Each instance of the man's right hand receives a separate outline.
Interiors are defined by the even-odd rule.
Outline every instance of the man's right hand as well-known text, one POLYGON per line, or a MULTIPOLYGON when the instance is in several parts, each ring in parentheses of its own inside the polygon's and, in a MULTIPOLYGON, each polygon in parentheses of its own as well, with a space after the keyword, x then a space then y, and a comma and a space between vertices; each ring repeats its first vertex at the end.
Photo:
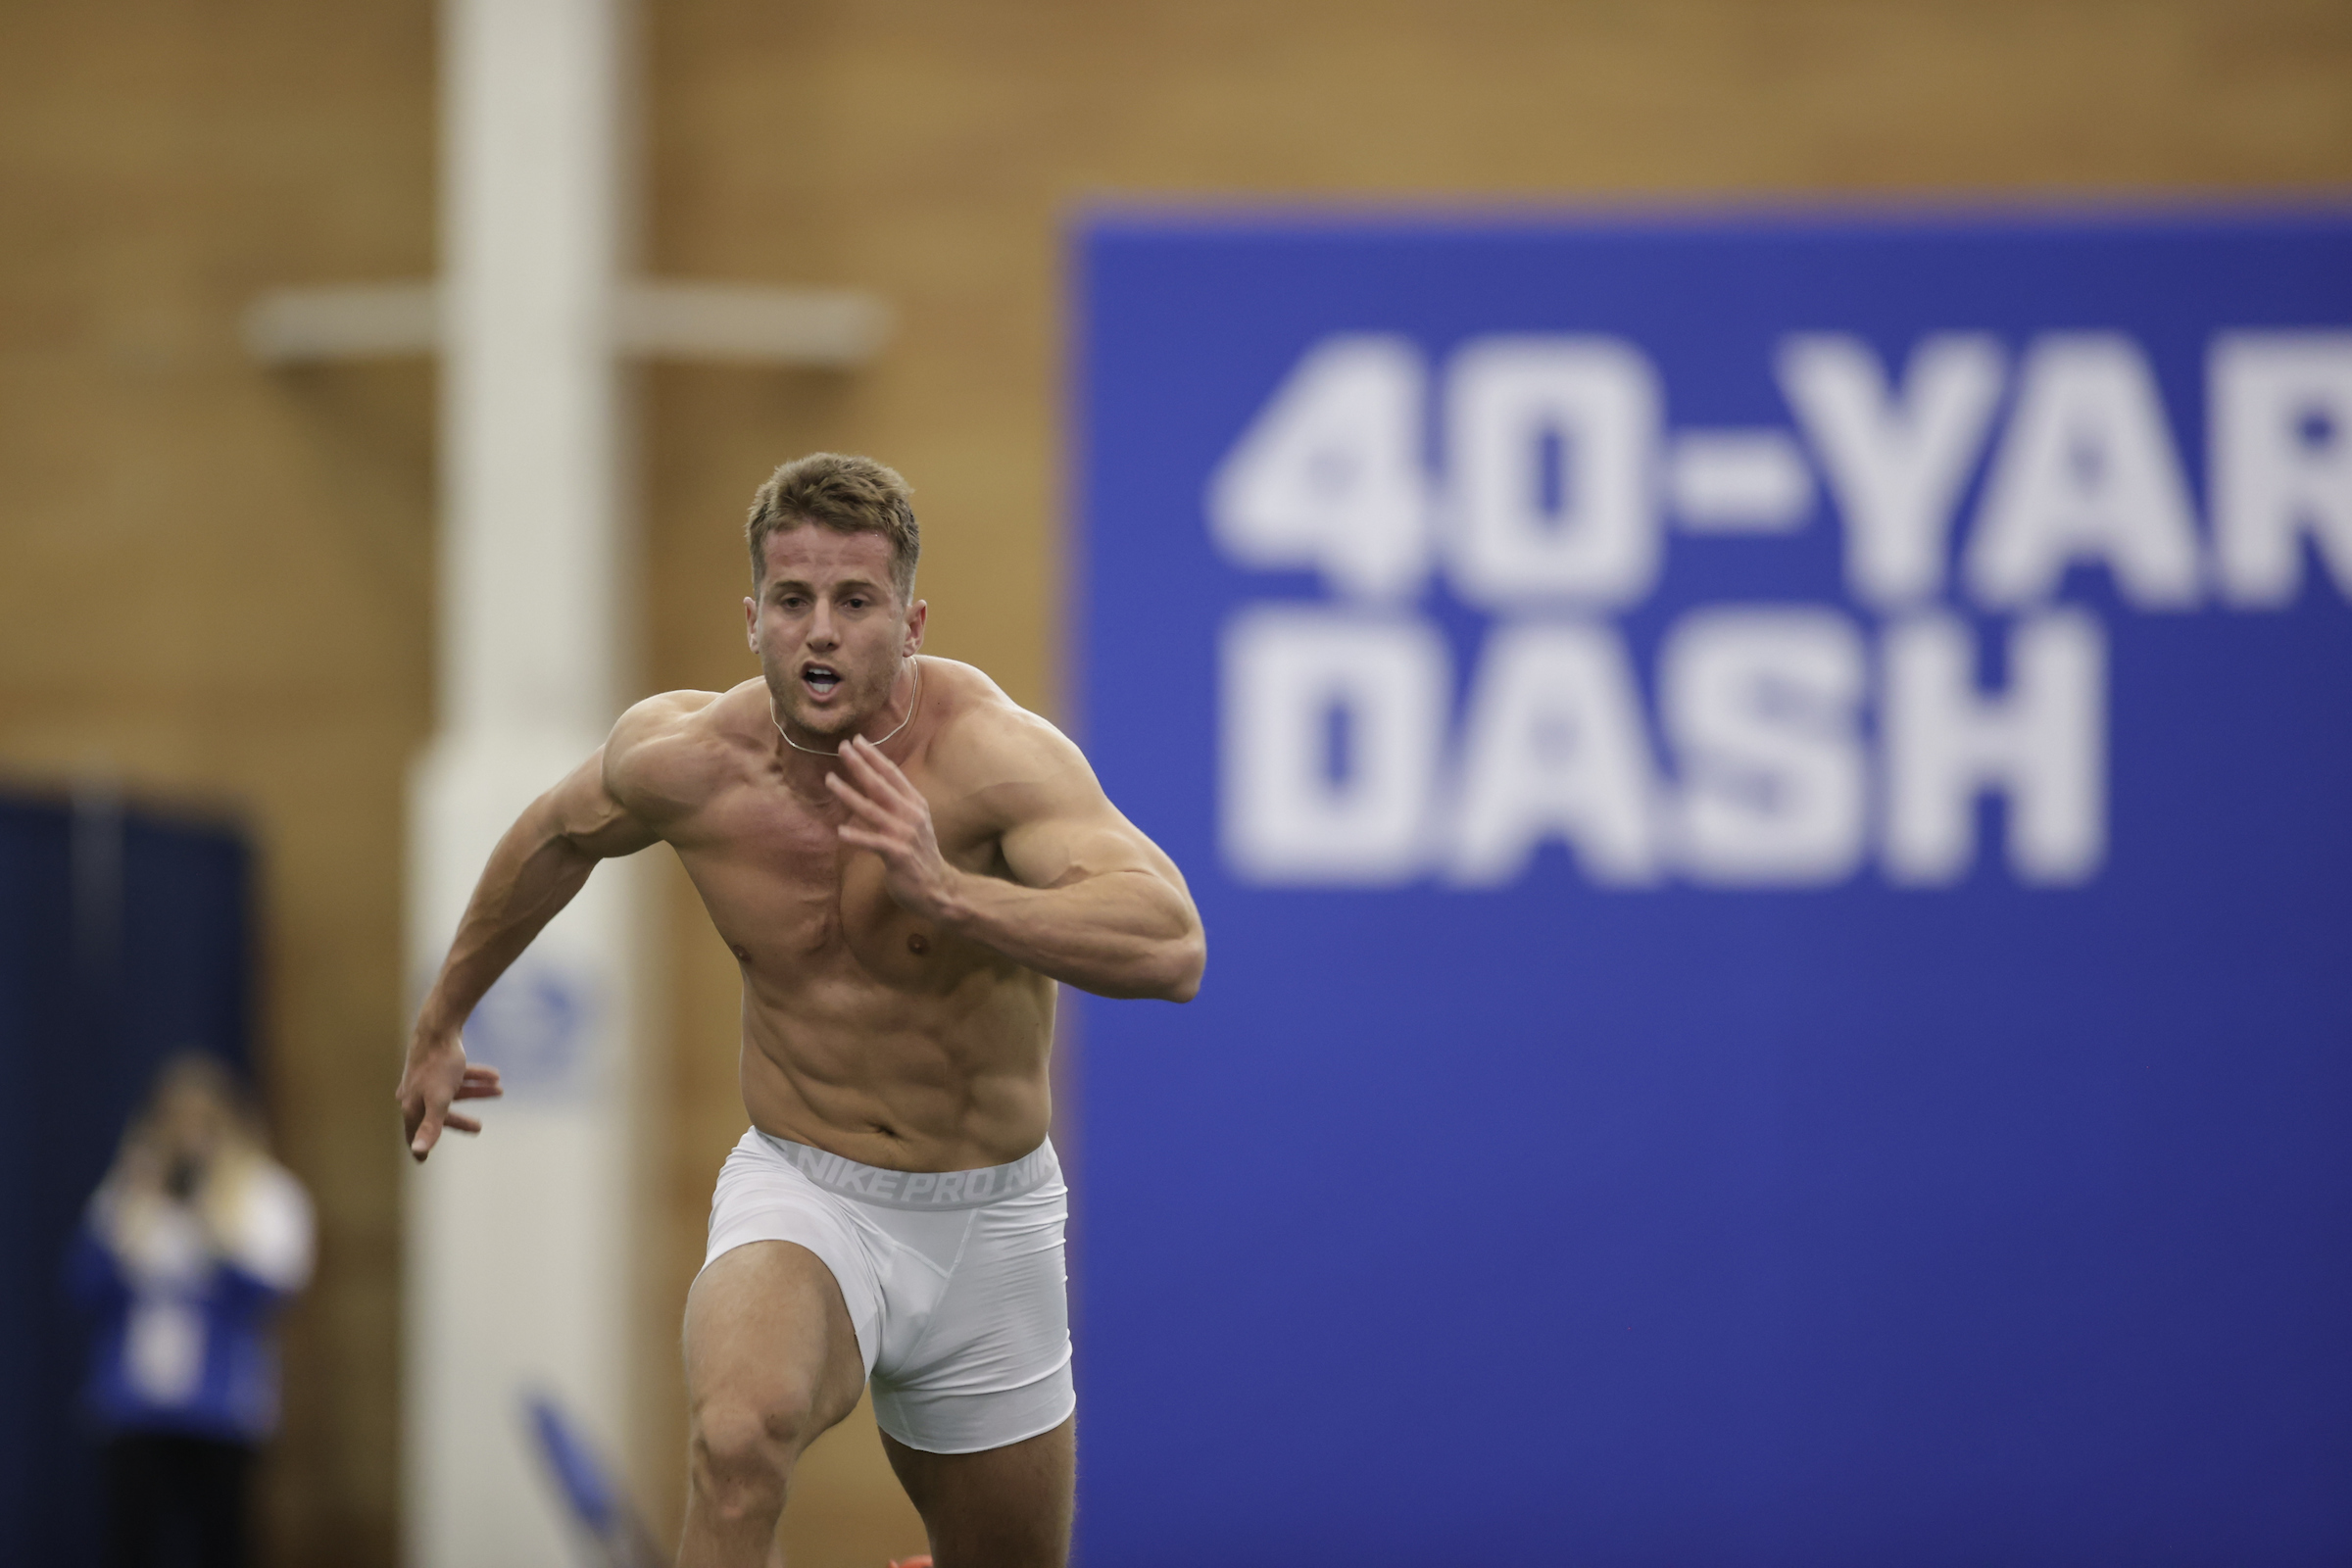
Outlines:
POLYGON ((442 1038, 419 1037, 413 1044, 396 1093, 412 1156, 421 1163, 436 1145, 444 1128, 469 1134, 479 1134, 480 1121, 449 1109, 456 1101, 496 1098, 504 1094, 498 1068, 467 1063, 460 1036, 454 1032, 442 1038))

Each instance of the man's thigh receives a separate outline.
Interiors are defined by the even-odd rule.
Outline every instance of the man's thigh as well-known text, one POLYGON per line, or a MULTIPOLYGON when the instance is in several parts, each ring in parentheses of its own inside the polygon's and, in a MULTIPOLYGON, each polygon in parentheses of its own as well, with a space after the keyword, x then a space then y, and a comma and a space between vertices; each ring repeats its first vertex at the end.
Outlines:
POLYGON ((938 1568, 1063 1568, 1068 1558, 1073 1510, 1075 1416, 1047 1432, 1007 1446, 962 1454, 938 1454, 912 1448, 883 1434, 882 1441, 895 1471, 924 1519, 938 1568))
POLYGON ((759 1419, 796 1453, 854 1409, 864 1382, 864 1366, 853 1324, 835 1277, 815 1253, 792 1242, 760 1241, 733 1248, 703 1269, 689 1293, 683 1346, 689 1405, 699 1438, 712 1421, 759 1419))

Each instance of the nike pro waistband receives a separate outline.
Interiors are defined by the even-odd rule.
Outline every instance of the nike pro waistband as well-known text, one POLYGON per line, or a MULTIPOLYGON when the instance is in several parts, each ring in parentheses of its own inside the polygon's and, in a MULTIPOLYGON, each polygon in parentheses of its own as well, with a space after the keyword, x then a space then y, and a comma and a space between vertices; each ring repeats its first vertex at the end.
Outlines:
POLYGON ((761 1132, 760 1137, 784 1159, 818 1185, 863 1202, 907 1209, 958 1209, 1010 1200, 1037 1190, 1058 1174, 1058 1163, 1050 1140, 1019 1160, 998 1166, 955 1172, 902 1172, 856 1162, 830 1152, 761 1132))

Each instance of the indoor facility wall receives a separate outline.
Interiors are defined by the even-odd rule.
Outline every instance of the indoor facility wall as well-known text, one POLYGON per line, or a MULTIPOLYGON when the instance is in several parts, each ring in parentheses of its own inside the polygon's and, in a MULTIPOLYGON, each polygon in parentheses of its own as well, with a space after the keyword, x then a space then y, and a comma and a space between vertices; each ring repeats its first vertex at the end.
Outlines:
MULTIPOLYGON (((397 1063, 405 769, 428 730, 431 586, 431 378, 422 362, 290 372, 264 370, 238 341, 241 310, 269 285, 425 274, 433 251, 433 18, 420 1, 117 0, 98 6, 28 0, 0 8, 0 773, 13 783, 108 783, 165 803, 192 799, 224 807, 254 834, 260 974, 254 1058, 266 1089, 275 1149, 313 1192, 321 1225, 318 1277, 286 1323, 285 1423, 261 1489, 270 1561, 388 1568, 395 1551, 400 1149, 390 1091, 397 1063)), ((55 1277, 55 1260, 21 1259, 28 1289, 55 1277)))
MULTIPOLYGON (((747 570, 735 528, 751 490, 775 463, 812 448, 867 450, 909 476, 926 532, 920 592, 933 604, 928 650, 982 664, 1020 702, 1069 712, 1074 673, 1058 665, 1065 581, 1065 237, 1070 217, 1091 201, 1503 205, 1939 196, 2034 198, 2339 189, 2352 175, 2352 10, 2310 0, 1960 0, 1892 4, 1760 0, 1446 4, 1311 0, 1098 6, 1055 0, 993 4, 672 0, 648 12, 650 266, 666 273, 858 284, 879 290, 900 313, 902 334, 876 366, 850 375, 663 368, 646 398, 653 679, 658 686, 721 686, 754 675, 737 610, 747 570)), ((744 1121, 734 1086, 735 966, 679 878, 672 897, 677 1105, 668 1200, 671 1295, 692 1275, 713 1172, 744 1121)), ((785 1533, 816 1564, 903 1549, 905 1516, 864 1414, 818 1448, 785 1533)), ((675 1382, 649 1382, 668 1430, 648 1433, 655 1453, 676 1451, 684 1422, 675 1382)))
MULTIPOLYGON (((898 311, 899 334, 876 365, 845 373, 662 366, 641 378, 646 689, 727 686, 756 672, 741 636, 743 505, 774 464, 817 447, 872 452, 908 474, 925 526, 931 651, 983 665, 1020 702, 1064 712, 1073 673, 1061 668, 1065 223, 1090 199, 1492 203, 2341 190, 2352 177, 2352 11, 2326 0, 1534 3, 1156 3, 662 0, 643 6, 644 265, 661 275, 868 286, 898 311)), ((265 286, 423 276, 434 267, 435 16, 430 0, 123 0, 104 7, 20 0, 0 20, 0 770, 45 783, 91 775, 235 806, 262 849, 262 1061, 280 1150, 320 1202, 321 1274, 288 1327, 287 1422, 266 1488, 271 1562, 389 1567, 396 1548, 399 1152, 389 1099, 406 990, 400 968, 405 771, 431 728, 432 374, 419 361, 270 371, 238 346, 237 314, 265 286)), ((630 1457, 663 1530, 676 1520, 684 1470, 675 1313, 699 1258, 711 1175, 744 1122, 734 1073, 736 967, 669 865, 671 1124, 636 1378, 655 1411, 630 1457)), ((864 1424, 818 1447, 787 1530, 811 1568, 909 1550, 907 1516, 864 1424)))

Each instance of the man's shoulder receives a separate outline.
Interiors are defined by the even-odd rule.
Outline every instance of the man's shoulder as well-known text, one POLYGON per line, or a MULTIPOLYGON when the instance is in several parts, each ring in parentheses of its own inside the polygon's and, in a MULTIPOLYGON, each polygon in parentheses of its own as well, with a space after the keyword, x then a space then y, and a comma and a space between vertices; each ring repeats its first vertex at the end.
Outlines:
POLYGON ((605 774, 608 790, 633 808, 662 812, 696 806, 735 769, 748 745, 750 716, 765 712, 764 686, 757 678, 724 692, 682 690, 662 693, 637 703, 617 720, 606 749, 605 774))
POLYGON ((673 751, 716 740, 729 705, 738 701, 742 686, 724 693, 702 690, 674 690, 644 698, 625 710, 613 726, 609 751, 629 754, 673 751))
POLYGON ((1017 703, 977 666, 924 655, 922 660, 926 704, 934 706, 928 747, 944 759, 988 756, 1007 751, 1067 747, 1070 743, 1051 721, 1017 703))
POLYGON ((1049 719, 1019 705, 984 672, 971 665, 925 657, 926 703, 938 702, 925 749, 929 764, 944 780, 958 791, 982 791, 1011 784, 1037 782, 1086 766, 1078 748, 1049 719))

